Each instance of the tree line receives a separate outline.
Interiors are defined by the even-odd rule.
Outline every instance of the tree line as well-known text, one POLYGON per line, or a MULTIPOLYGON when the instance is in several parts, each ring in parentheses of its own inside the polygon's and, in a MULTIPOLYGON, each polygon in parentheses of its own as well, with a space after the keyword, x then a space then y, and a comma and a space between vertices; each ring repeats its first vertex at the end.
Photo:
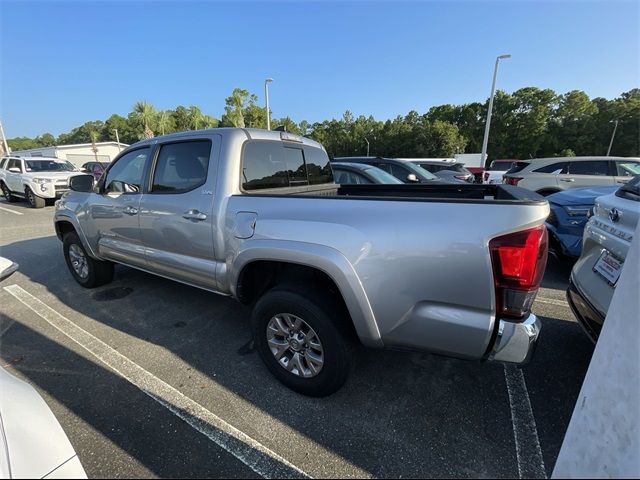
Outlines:
MULTIPOLYGON (((509 158, 522 159, 551 156, 606 155, 616 120, 617 128, 611 155, 624 156, 640 156, 640 89, 633 89, 612 100, 599 97, 590 99, 586 93, 576 90, 558 95, 551 89, 528 87, 510 93, 499 91, 495 95, 487 158, 509 158)), ((433 107, 422 114, 415 111, 384 121, 361 115, 357 117, 347 110, 340 118, 311 123, 303 120, 298 123, 288 117, 272 119, 272 126, 282 125, 289 131, 315 139, 324 145, 330 156, 366 155, 368 140, 370 155, 394 157, 450 157, 457 153, 475 153, 481 151, 488 104, 488 100, 460 105, 442 105, 433 107)), ((134 143, 142 138, 174 132, 226 126, 266 128, 266 109, 258 105, 258 96, 237 87, 225 101, 225 109, 220 118, 205 114, 196 106, 179 106, 171 110, 156 110, 153 105, 145 101, 136 102, 127 117, 115 114, 104 120, 90 121, 56 137, 48 133, 33 138, 21 137, 7 140, 13 150, 68 144, 113 141, 117 129, 121 143, 134 143)))

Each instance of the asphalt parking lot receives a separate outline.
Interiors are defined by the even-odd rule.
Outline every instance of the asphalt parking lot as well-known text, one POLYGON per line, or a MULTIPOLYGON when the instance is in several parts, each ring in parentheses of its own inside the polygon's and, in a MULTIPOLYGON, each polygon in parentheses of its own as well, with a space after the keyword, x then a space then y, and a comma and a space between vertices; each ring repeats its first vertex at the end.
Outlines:
POLYGON ((550 477, 594 347, 573 318, 563 296, 571 267, 550 258, 544 282, 533 309, 544 323, 534 362, 520 369, 499 364, 468 362, 425 354, 361 349, 357 352, 355 366, 345 387, 329 398, 311 399, 291 392, 274 380, 250 346, 249 310, 234 301, 125 267, 117 267, 115 282, 92 291, 79 287, 68 272, 51 222, 53 207, 33 211, 24 203, 7 204, 0 200, 0 255, 20 263, 20 271, 0 284, 0 359, 4 368, 33 385, 49 404, 71 440, 89 477, 244 477, 299 476, 322 477, 550 477))

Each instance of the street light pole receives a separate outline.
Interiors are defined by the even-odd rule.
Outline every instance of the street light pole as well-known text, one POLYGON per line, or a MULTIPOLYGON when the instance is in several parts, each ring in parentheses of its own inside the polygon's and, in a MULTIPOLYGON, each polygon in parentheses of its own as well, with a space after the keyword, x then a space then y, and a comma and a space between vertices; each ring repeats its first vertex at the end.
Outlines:
POLYGON ((612 147, 618 124, 618 120, 616 118, 614 128, 610 142, 607 153, 607 156, 610 156, 610 154, 612 147))
POLYGON ((480 167, 484 167, 486 163, 486 159, 488 142, 492 112, 493 104, 495 93, 496 81, 498 69, 499 61, 502 59, 507 59, 511 57, 510 53, 509 54, 501 55, 496 58, 493 77, 492 86, 488 109, 483 142, 481 157, 482 162, 480 167))
POLYGON ((267 78, 264 83, 265 95, 266 108, 267 118, 267 130, 270 130, 270 114, 269 99, 268 84, 274 81, 273 80, 272 78, 267 78))
POLYGON ((9 155, 10 151, 7 143, 3 127, 2 128, 2 124, 0 121, 0 133, 2 137, 3 146, 4 146, 5 155, 9 155))
POLYGON ((368 140, 365 136, 364 138, 367 144, 367 157, 369 156, 369 152, 370 148, 369 150, 370 145, 368 140))
POLYGON ((115 134, 116 136, 116 140, 118 145, 119 153, 121 150, 119 138, 118 130, 116 129, 114 129, 115 134))

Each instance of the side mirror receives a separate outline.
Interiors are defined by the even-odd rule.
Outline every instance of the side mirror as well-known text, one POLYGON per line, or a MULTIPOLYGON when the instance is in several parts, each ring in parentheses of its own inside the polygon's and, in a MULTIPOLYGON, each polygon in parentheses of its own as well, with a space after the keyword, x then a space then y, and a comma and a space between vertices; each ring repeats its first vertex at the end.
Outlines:
POLYGON ((69 181, 69 186, 71 190, 79 192, 92 192, 94 185, 94 176, 87 174, 72 176, 69 181))
POLYGON ((8 169, 9 172, 14 173, 21 173, 20 169, 16 167, 12 167, 8 169))
POLYGON ((420 181, 415 174, 411 173, 407 175, 407 182, 412 183, 419 183, 420 181))
POLYGON ((16 271, 17 271, 19 267, 17 263, 15 263, 8 259, 0 256, 0 281, 3 280, 11 275, 16 271))

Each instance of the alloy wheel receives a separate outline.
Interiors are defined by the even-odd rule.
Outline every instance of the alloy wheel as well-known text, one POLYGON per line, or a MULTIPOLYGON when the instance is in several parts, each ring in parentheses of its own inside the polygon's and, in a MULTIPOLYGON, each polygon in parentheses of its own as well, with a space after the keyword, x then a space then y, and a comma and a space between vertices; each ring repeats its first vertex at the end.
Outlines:
POLYGON ((274 357, 280 366, 294 375, 305 378, 312 378, 320 373, 324 363, 324 352, 322 344, 316 332, 301 318, 289 313, 280 313, 272 317, 267 325, 267 343, 274 357))
POLYGON ((89 270, 88 263, 86 256, 83 251, 79 246, 75 244, 71 244, 69 248, 69 258, 73 269, 78 276, 83 279, 87 278, 89 274, 89 270))

